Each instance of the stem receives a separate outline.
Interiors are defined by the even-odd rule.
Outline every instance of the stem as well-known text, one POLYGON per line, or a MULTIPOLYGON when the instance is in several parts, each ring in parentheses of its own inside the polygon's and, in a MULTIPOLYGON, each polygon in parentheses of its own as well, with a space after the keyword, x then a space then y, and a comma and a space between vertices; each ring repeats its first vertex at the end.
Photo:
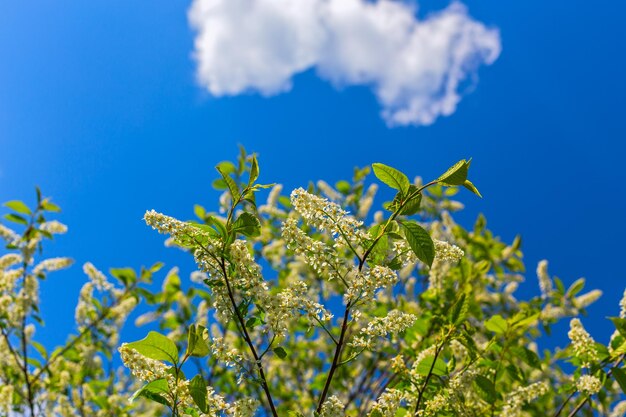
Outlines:
POLYGON ((583 400, 578 403, 578 404, 572 411, 568 416, 569 417, 573 417, 587 402, 590 398, 590 396, 586 396, 583 400))
POLYGON ((420 389, 414 413, 414 416, 417 417, 423 396, 423 395, 431 377, 432 377, 435 364, 439 354, 443 347, 443 343, 436 348, 434 358, 426 378, 423 384, 421 389, 420 389))
MULTIPOLYGON (((338 367, 349 320, 350 310, 353 305, 351 300, 347 303, 341 330, 340 337, 338 341, 332 363, 318 404, 317 411, 319 413, 326 398, 335 372, 338 367)), ((369 248, 365 251, 362 257, 360 257, 356 254, 359 261, 358 270, 361 272, 366 262, 368 257, 391 223, 400 213, 406 204, 413 198, 422 192, 426 188, 436 183, 436 181, 433 181, 421 187, 407 197, 396 211, 393 213, 379 232, 369 248)))
POLYGON ((573 391, 568 397, 559 408, 555 414, 554 413, 554 417, 559 417, 561 413, 564 409, 565 407, 573 397, 576 393, 576 391, 573 391))
POLYGON ((24 317, 22 318, 21 331, 21 340, 23 360, 24 361, 22 370, 23 370, 25 381, 27 388, 27 399, 31 417, 35 417, 34 404, 34 394, 33 389, 29 375, 28 368, 28 353, 26 336, 25 332, 26 320, 26 311, 24 311, 24 317))
MULTIPOLYGON (((225 261, 222 257, 220 264, 227 289, 229 298, 231 302, 237 319, 241 327, 244 338, 252 354, 262 382, 262 386, 271 410, 273 417, 278 417, 268 385, 260 358, 257 353, 245 325, 245 322, 238 309, 237 304, 234 298, 233 292, 228 279, 228 276, 225 265, 225 261)), ((206 248, 204 248, 207 252, 206 248)))
POLYGON ((325 401, 335 372, 338 366, 345 337, 348 326, 349 321, 349 317, 351 305, 351 301, 349 301, 346 306, 345 312, 340 335, 335 351, 333 359, 320 399, 318 403, 317 412, 320 413, 322 406, 325 401))

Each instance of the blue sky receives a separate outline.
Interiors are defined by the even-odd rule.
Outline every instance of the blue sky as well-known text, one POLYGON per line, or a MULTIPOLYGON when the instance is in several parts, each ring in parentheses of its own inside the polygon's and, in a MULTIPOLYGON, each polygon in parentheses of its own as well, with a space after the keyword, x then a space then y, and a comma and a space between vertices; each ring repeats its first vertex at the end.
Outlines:
MULTIPOLYGON (((258 153, 264 182, 282 182, 288 190, 319 178, 330 182, 349 177, 353 166, 383 161, 408 173, 434 177, 458 159, 473 156, 471 178, 485 196, 481 201, 466 193, 460 195, 467 208, 458 218, 467 227, 480 211, 486 214, 491 229, 508 241, 520 232, 529 274, 523 292, 536 292, 535 264, 542 258, 550 260, 550 271, 569 283, 582 276, 606 294, 583 322, 599 340, 606 341, 612 329, 605 317, 618 314, 618 302, 626 283, 623 242, 626 231, 626 171, 622 163, 626 149, 626 58, 622 26, 626 5, 621 2, 503 2, 466 0, 470 18, 500 33, 501 50, 493 65, 479 65, 476 80, 460 87, 466 92, 452 113, 427 126, 390 126, 380 115, 382 104, 370 88, 351 81, 328 83, 329 78, 345 75, 344 66, 322 73, 329 60, 296 71, 290 91, 275 95, 247 93, 215 98, 197 78, 193 56, 195 31, 188 25, 188 3, 164 1, 111 2, 45 1, 3 2, 0 6, 0 201, 18 198, 33 202, 35 184, 65 209, 59 218, 69 223, 70 233, 49 245, 49 255, 71 255, 80 265, 89 260, 100 268, 147 265, 159 260, 190 270, 190 259, 162 246, 162 239, 140 221, 145 210, 153 208, 182 218, 191 217, 194 202, 211 206, 217 195, 209 189, 216 162, 236 156, 238 142, 258 153)), ((38 333, 48 340, 60 342, 58 329, 70 329, 76 297, 84 279, 79 265, 53 276, 44 285, 43 308, 50 328, 38 333)), ((450 5, 444 1, 421 1, 418 18, 425 19, 450 5)), ((232 59, 226 51, 215 59, 232 59)))

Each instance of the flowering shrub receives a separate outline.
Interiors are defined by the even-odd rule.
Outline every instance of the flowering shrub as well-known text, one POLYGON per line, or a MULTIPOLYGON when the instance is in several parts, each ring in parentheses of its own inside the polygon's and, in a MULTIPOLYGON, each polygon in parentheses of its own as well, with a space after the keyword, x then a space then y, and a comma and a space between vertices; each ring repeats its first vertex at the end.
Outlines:
POLYGON ((433 182, 411 181, 404 173, 383 164, 355 170, 352 182, 340 181, 333 187, 321 181, 283 197, 281 185, 258 185, 259 169, 256 157, 242 152, 236 163, 220 162, 215 187, 223 192, 215 213, 195 205, 196 221, 181 221, 152 210, 145 213, 145 223, 168 237, 166 243, 190 253, 198 269, 186 281, 175 268, 168 272, 159 291, 150 291, 149 283, 161 264, 137 273, 130 269, 111 269, 115 284, 91 264, 83 266, 89 279, 81 291, 76 311, 77 332, 66 345, 49 352, 33 339, 38 319, 38 282, 50 272, 70 265, 69 259, 34 260, 37 247, 54 233, 65 232, 65 227, 43 217, 59 208, 40 196, 35 210, 15 201, 6 204, 13 211, 5 218, 23 225, 22 235, 0 225, 0 235, 7 243, 8 253, 0 258, 0 380, 0 415, 117 416, 309 416, 328 417, 351 416, 385 417, 422 416, 523 416, 626 415, 626 402, 619 400, 626 387, 626 294, 612 319, 617 329, 605 346, 595 341, 578 317, 601 295, 597 290, 582 294, 584 279, 569 286, 549 274, 545 260, 537 267, 540 295, 524 301, 514 295, 524 273, 519 237, 508 245, 492 235, 481 215, 470 231, 455 223, 451 214, 463 207, 451 199, 462 187, 479 196, 477 188, 467 179, 470 161, 461 160, 433 182), (137 325, 155 321, 160 331, 150 331, 144 339, 118 345, 117 335, 128 314, 142 298, 151 308, 137 319, 137 325), (569 345, 551 350, 540 348, 541 338, 558 320, 570 320, 569 345), (378 180, 393 189, 396 196, 371 215, 378 184, 365 185, 371 169, 378 180), (269 187, 267 202, 259 205, 255 195, 269 187), (116 351, 131 375, 116 369, 116 351))

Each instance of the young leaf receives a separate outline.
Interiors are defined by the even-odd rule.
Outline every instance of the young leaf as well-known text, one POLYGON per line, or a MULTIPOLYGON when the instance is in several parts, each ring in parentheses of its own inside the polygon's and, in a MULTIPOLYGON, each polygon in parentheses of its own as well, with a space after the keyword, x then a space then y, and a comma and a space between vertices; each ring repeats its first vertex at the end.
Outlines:
POLYGON ((506 320, 502 316, 498 315, 494 315, 489 319, 485 323, 485 327, 489 330, 497 334, 504 334, 506 331, 508 326, 506 320))
POLYGON ((233 179, 231 178, 227 172, 222 170, 222 168, 218 165, 216 168, 222 177, 228 188, 234 201, 239 200, 240 196, 240 192, 237 185, 233 179))
POLYGON ((210 351, 208 346, 206 342, 203 338, 203 334, 205 329, 202 325, 191 325, 188 331, 188 342, 186 354, 187 356, 204 357, 208 355, 210 351))
POLYGON ((167 381, 165 378, 161 378, 148 383, 138 390, 128 399, 132 402, 132 401, 139 397, 144 397, 164 405, 169 406, 169 401, 163 397, 167 397, 169 393, 169 389, 167 381))
POLYGON ((463 184, 464 187, 470 191, 475 194, 479 197, 482 198, 482 196, 481 194, 472 182, 468 180, 465 180, 465 181, 463 184))
MULTIPOLYGON (((422 194, 418 194, 406 202, 403 207, 399 214, 409 216, 414 214, 418 212, 419 210, 422 199, 422 194)), ((411 194, 411 188, 408 193, 411 194)))
POLYGON ((461 324, 467 317, 469 307, 469 303, 467 299, 467 294, 462 294, 456 301, 450 310, 449 317, 450 323, 457 325, 461 324))
POLYGON ((41 203, 43 210, 50 212, 59 212, 61 211, 60 207, 46 199, 44 199, 41 203))
POLYGON ((177 364, 179 355, 178 350, 174 342, 165 336, 151 330, 144 339, 127 344, 128 347, 134 349, 139 353, 144 356, 151 359, 172 362, 170 363, 177 364))
POLYGON ((414 368, 418 375, 427 376, 431 370, 432 366, 432 374, 438 376, 442 376, 446 375, 447 371, 447 366, 445 362, 441 358, 437 357, 433 367, 433 362, 435 359, 435 355, 428 355, 418 363, 416 367, 414 368))
POLYGON ((259 169, 258 162, 256 156, 257 155, 252 155, 251 167, 250 170, 249 177, 249 181, 248 185, 252 185, 255 182, 259 175, 259 169))
POLYGON ((4 214, 4 218, 9 221, 20 224, 24 225, 28 225, 28 221, 23 217, 14 213, 4 214))
POLYGON ((195 205, 194 206, 194 213, 198 219, 199 218, 200 220, 204 220, 207 214, 205 208, 202 206, 197 204, 195 205))
POLYGON ((246 322, 246 328, 251 329, 253 329, 258 326, 264 323, 262 321, 259 317, 254 316, 254 317, 249 318, 246 322))
POLYGON ((189 383, 189 393, 192 398, 194 402, 203 413, 208 413, 207 401, 208 402, 207 388, 206 383, 204 379, 201 375, 196 375, 189 383))
POLYGON ((403 173, 396 169, 381 163, 374 163, 372 165, 375 175, 378 179, 392 188, 396 189, 402 192, 402 194, 406 196, 409 189, 410 183, 408 177, 403 173))
POLYGON ((3 205, 19 213, 27 215, 31 215, 32 213, 30 209, 26 204, 21 201, 17 200, 13 200, 5 203, 3 205))
POLYGON ((477 375, 474 380, 476 385, 479 389, 479 392, 486 401, 491 404, 495 402, 497 398, 497 394, 494 385, 492 381, 486 377, 482 375, 477 375))
POLYGON ((626 372, 618 367, 614 367, 613 369, 612 367, 612 374, 615 378, 621 388, 623 393, 626 394, 626 372))
POLYGON ((239 233, 249 237, 255 237, 260 235, 260 222, 257 217, 250 213, 244 212, 237 219, 232 225, 232 231, 235 233, 239 233))
POLYGON ((468 170, 470 165, 470 161, 463 159, 451 167, 443 174, 435 180, 443 185, 454 186, 465 185, 465 182, 467 179, 468 170))
POLYGON ((409 245, 418 258, 419 259, 430 267, 434 261, 435 253, 434 244, 428 232, 415 222, 409 221, 400 223, 404 230, 407 241, 409 245))
POLYGON ((285 359, 287 356, 287 351, 282 347, 277 347, 273 349, 273 352, 281 359, 285 359))
POLYGON ((625 338, 626 338, 626 319, 618 317, 609 317, 609 318, 613 323, 617 331, 625 338))

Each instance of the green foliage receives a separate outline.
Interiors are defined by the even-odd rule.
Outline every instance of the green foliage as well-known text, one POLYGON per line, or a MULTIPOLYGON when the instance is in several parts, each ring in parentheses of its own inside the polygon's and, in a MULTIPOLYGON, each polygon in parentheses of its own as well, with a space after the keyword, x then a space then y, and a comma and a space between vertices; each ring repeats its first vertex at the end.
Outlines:
POLYGON ((152 286, 153 276, 164 266, 159 263, 143 269, 111 268, 112 281, 90 264, 83 265, 90 280, 82 290, 76 311, 77 331, 65 345, 50 350, 32 337, 32 329, 43 322, 33 282, 46 278, 49 272, 71 265, 70 259, 36 262, 45 241, 65 228, 45 218, 60 209, 38 191, 34 208, 16 199, 5 204, 4 220, 23 230, 20 234, 2 223, 0 231, 8 255, 0 256, 0 350, 0 378, 10 383, 0 388, 0 415, 45 415, 243 417, 258 416, 375 417, 583 416, 615 414, 626 384, 626 310, 611 319, 616 329, 608 344, 597 343, 577 319, 599 294, 593 291, 584 293, 585 280, 563 280, 549 275, 545 262, 537 268, 541 293, 525 300, 515 292, 525 273, 519 236, 507 244, 488 229, 485 217, 479 216, 472 228, 455 223, 453 214, 463 206, 453 198, 462 186, 481 196, 468 177, 470 160, 459 161, 433 181, 425 183, 383 163, 354 169, 351 179, 341 179, 332 187, 323 181, 281 196, 281 186, 258 184, 261 173, 258 159, 241 148, 237 160, 219 162, 214 188, 222 194, 216 207, 192 206, 196 221, 185 222, 154 212, 146 212, 146 223, 171 237, 170 243, 189 253, 198 268, 189 278, 175 267, 152 286), (141 301, 147 306, 136 325, 153 322, 158 331, 150 331, 144 339, 116 346, 120 330, 131 311, 141 301), (550 349, 541 345, 556 323, 570 319, 570 344, 550 349), (376 179, 394 189, 395 196, 376 213, 376 179), (116 372, 117 351, 131 374, 116 372))

